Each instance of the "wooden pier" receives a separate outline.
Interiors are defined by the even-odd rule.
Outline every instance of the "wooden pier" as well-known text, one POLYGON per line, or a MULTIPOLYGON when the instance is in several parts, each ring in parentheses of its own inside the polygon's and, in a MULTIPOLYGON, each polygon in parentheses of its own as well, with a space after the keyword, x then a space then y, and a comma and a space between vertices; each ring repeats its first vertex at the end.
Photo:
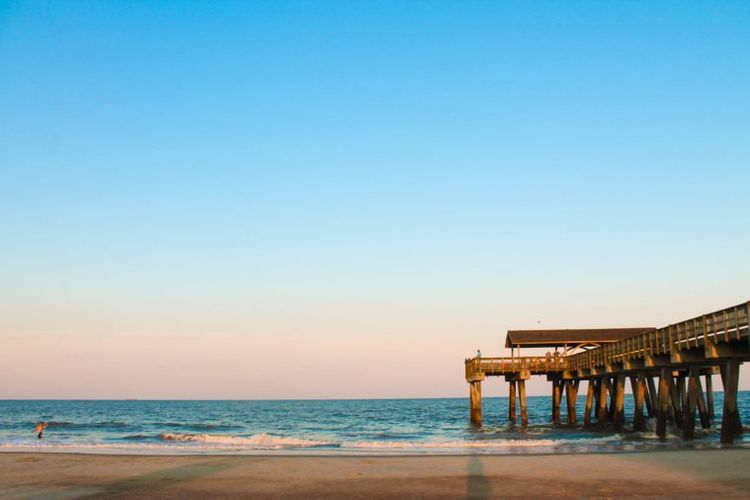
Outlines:
POLYGON ((535 374, 545 376, 552 384, 551 421, 560 425, 562 394, 566 394, 567 425, 577 426, 576 401, 581 381, 587 381, 586 402, 583 417, 583 426, 613 427, 619 431, 625 427, 624 396, 626 381, 630 382, 634 400, 634 412, 631 421, 633 430, 645 430, 647 416, 656 418, 656 432, 661 437, 666 437, 668 424, 676 426, 684 439, 693 439, 698 413, 702 428, 711 427, 714 414, 712 375, 720 375, 724 389, 721 435, 721 443, 732 443, 742 429, 737 403, 739 368, 744 361, 750 360, 750 336, 748 321, 749 302, 660 328, 560 330, 510 330, 506 339, 506 347, 511 348, 512 357, 473 358, 465 360, 465 375, 470 387, 470 414, 472 423, 482 425, 481 383, 488 376, 504 377, 509 384, 509 421, 516 422, 516 397, 519 403, 521 425, 528 424, 525 381, 535 374), (554 347, 557 352, 539 356, 520 356, 520 348, 554 347))

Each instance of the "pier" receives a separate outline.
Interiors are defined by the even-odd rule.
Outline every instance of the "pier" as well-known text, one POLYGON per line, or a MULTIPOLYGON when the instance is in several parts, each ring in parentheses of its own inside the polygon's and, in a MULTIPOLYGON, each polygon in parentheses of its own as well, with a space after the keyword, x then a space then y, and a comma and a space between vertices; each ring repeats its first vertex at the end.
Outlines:
POLYGON ((482 424, 481 384, 488 377, 504 377, 509 384, 509 421, 517 422, 517 401, 520 412, 520 425, 528 424, 525 381, 532 376, 545 376, 551 384, 551 422, 561 424, 561 404, 564 393, 567 410, 567 425, 574 426, 578 424, 576 401, 582 381, 587 381, 583 426, 612 427, 619 431, 625 427, 624 398, 626 382, 630 383, 634 401, 634 412, 630 421, 634 431, 645 430, 646 416, 656 419, 656 434, 666 438, 668 424, 676 425, 684 439, 693 439, 696 425, 696 413, 703 428, 710 428, 714 416, 713 375, 720 375, 724 391, 720 442, 730 444, 743 431, 737 406, 737 395, 740 364, 750 359, 750 336, 748 324, 749 301, 741 304, 659 328, 644 327, 638 328, 551 330, 510 330, 506 337, 506 347, 511 349, 511 357, 477 357, 465 360, 465 376, 469 385, 471 422, 477 426, 482 424), (521 356, 521 350, 528 348, 554 348, 556 352, 538 356, 521 356))

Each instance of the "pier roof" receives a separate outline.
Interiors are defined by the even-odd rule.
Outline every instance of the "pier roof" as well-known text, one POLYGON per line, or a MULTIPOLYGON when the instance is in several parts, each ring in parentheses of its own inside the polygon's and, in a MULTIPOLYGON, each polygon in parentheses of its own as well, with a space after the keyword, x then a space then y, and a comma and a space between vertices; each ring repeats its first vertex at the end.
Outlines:
POLYGON ((505 344, 505 348, 518 347, 560 347, 585 344, 602 344, 616 342, 626 338, 657 330, 653 327, 640 327, 636 328, 568 329, 522 330, 508 330, 505 344))

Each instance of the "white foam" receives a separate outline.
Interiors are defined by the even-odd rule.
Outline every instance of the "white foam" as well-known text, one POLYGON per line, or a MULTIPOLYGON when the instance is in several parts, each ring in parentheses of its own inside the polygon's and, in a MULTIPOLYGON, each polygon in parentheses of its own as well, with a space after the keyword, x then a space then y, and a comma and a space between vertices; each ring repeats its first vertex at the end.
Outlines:
POLYGON ((597 445, 622 440, 618 435, 594 438, 572 439, 507 439, 459 441, 374 441, 338 442, 290 437, 273 436, 265 433, 248 436, 236 436, 216 434, 195 434, 165 433, 158 436, 163 441, 148 443, 57 443, 49 442, 39 443, 28 440, 0 443, 0 451, 55 452, 68 452, 106 454, 224 454, 229 453, 254 454, 267 452, 300 454, 313 453, 352 454, 372 453, 385 454, 436 453, 441 454, 461 453, 465 451, 512 453, 516 450, 525 452, 548 453, 570 445, 596 451, 597 445))
POLYGON ((553 448, 558 446, 573 445, 587 446, 621 440, 620 436, 616 435, 601 438, 567 439, 554 440, 548 439, 511 439, 464 441, 426 441, 422 442, 416 441, 405 442, 393 441, 360 441, 342 447, 381 449, 487 449, 514 448, 541 448, 546 447, 553 448))
POLYGON ((291 437, 284 437, 274 436, 264 433, 253 435, 248 437, 212 434, 191 434, 169 433, 163 433, 159 435, 160 439, 167 441, 187 443, 203 443, 208 444, 257 449, 301 448, 327 446, 336 446, 336 443, 328 441, 314 440, 291 437))

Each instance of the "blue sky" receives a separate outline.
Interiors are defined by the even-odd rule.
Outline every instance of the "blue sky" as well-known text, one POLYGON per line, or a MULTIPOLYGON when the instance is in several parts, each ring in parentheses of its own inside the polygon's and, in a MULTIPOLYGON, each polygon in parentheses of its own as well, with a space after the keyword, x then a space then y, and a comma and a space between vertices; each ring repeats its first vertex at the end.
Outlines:
POLYGON ((1 374, 18 379, 31 363, 46 367, 8 390, 8 396, 298 397, 464 395, 461 361, 476 348, 498 355, 506 329, 533 326, 659 326, 748 300, 750 230, 750 5, 742 2, 318 2, 3 2, 0 7, 0 343, 16 361, 1 374), (266 387, 261 368, 268 354, 313 355, 318 360, 266 387), (328 367, 348 367, 343 353, 356 354, 371 367, 354 386, 338 381, 328 367), (387 375, 416 353, 430 356, 411 385, 387 375), (244 370, 222 371, 221 361, 236 352, 255 353, 244 370), (193 372, 193 391, 160 374, 181 370, 193 372), (180 355, 143 359, 143 351, 176 350, 180 355), (216 348, 213 365, 200 369, 208 345, 216 348), (145 379, 122 382, 138 366, 145 379), (55 385, 44 384, 51 372, 60 375, 55 385), (85 385, 92 377, 104 380, 99 388, 85 385), (88 353, 79 364, 70 360, 83 350, 88 353))

